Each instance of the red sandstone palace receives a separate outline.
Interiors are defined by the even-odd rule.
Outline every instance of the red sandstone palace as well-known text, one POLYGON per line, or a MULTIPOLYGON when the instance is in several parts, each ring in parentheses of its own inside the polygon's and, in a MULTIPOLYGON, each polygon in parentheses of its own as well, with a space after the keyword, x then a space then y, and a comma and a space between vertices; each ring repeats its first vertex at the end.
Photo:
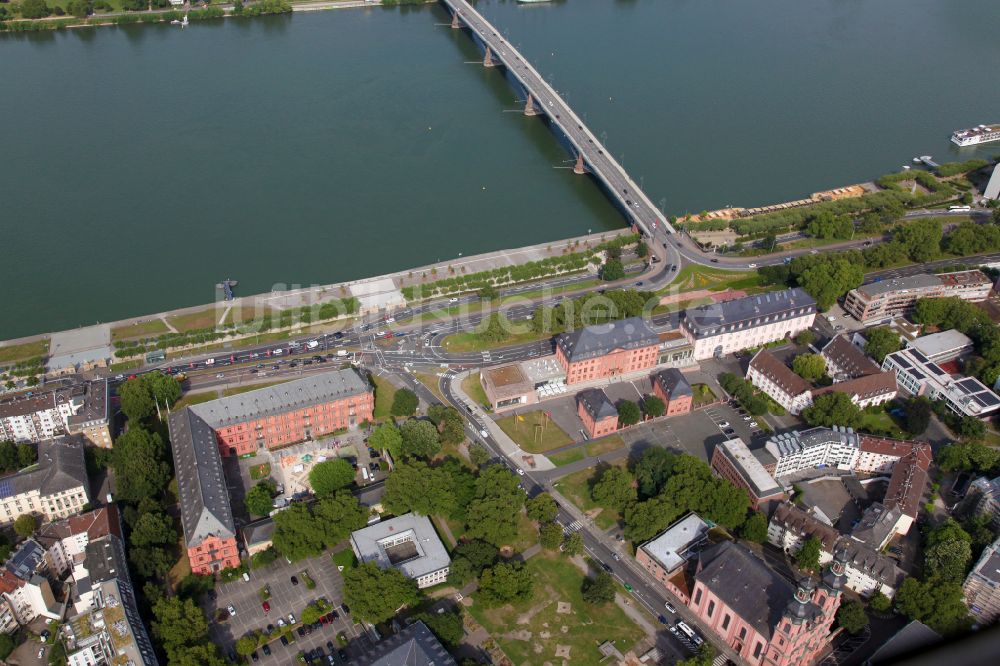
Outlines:
POLYGON ((657 366, 660 338, 641 317, 633 317, 604 324, 584 327, 573 332, 560 335, 557 339, 556 358, 566 373, 566 384, 570 385, 625 374, 638 372, 657 366))

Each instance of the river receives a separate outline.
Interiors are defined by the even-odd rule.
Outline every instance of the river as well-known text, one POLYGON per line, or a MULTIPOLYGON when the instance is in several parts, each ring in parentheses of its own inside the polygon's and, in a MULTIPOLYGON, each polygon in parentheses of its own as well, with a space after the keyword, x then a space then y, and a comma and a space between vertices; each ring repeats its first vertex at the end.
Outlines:
MULTIPOLYGON (((441 7, 343 10, 176 26, 136 26, 0 36, 5 73, 3 158, 0 162, 0 231, 2 235, 0 340, 212 301, 216 281, 239 278, 241 294, 370 276, 458 256, 618 227, 622 220, 591 180, 571 174, 566 154, 538 118, 523 118, 501 73, 466 63, 479 57, 467 36, 447 28, 441 7)), ((669 215, 733 204, 760 205, 865 180, 929 153, 940 161, 1000 153, 1000 144, 960 152, 947 142, 952 129, 1000 120, 1000 91, 988 74, 1000 60, 1000 44, 991 28, 1000 22, 1000 5, 989 0, 852 0, 770 0, 574 0, 526 6, 507 0, 481 0, 477 5, 554 83, 669 215)))

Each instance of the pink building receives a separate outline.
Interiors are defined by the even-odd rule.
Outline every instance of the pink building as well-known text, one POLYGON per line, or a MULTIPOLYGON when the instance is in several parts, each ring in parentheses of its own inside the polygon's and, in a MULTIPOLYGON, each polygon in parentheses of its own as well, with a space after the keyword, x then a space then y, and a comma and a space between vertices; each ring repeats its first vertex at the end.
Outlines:
POLYGON ((588 389, 578 393, 576 397, 578 412, 589 438, 594 439, 613 433, 618 429, 618 414, 617 410, 603 390, 597 389, 588 389))
POLYGON ((654 394, 662 400, 666 407, 665 416, 672 416, 690 413, 693 403, 693 393, 690 384, 681 372, 675 368, 669 368, 653 375, 652 381, 654 394))
POLYGON ((814 662, 831 640, 831 627, 841 600, 841 594, 846 578, 847 552, 839 550, 819 584, 807 577, 795 587, 742 545, 727 540, 703 551, 697 564, 689 607, 715 634, 750 664, 772 666, 806 666, 814 662))
POLYGON ((566 373, 566 383, 571 384, 597 380, 617 375, 639 372, 657 366, 660 338, 641 317, 632 318, 586 327, 557 337, 556 358, 566 373))

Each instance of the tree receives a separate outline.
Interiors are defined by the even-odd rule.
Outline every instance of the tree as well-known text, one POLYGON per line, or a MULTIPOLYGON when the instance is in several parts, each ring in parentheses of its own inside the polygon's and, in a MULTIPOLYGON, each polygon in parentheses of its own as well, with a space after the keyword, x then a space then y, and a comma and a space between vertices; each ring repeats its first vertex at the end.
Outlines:
POLYGON ((385 491, 382 502, 387 509, 398 515, 411 511, 424 515, 447 514, 452 500, 448 491, 449 482, 446 478, 446 473, 439 469, 429 467, 426 463, 417 459, 398 464, 385 483, 385 491))
POLYGON ((8 634, 0 634, 0 659, 7 659, 16 646, 12 637, 8 634))
POLYGON ((441 444, 456 446, 465 441, 465 429, 466 421, 454 407, 438 405, 431 405, 428 410, 428 415, 439 431, 441 444))
POLYGON ((301 613, 300 620, 303 624, 310 625, 319 621, 320 617, 327 614, 333 608, 326 599, 317 599, 306 606, 301 613))
POLYGON ((73 16, 77 18, 84 18, 92 12, 91 6, 88 0, 70 0, 67 4, 67 11, 73 16))
POLYGON ((875 611, 881 613, 885 613, 891 608, 892 602, 887 596, 880 591, 878 591, 870 598, 869 603, 870 608, 875 611))
POLYGON ((804 329, 795 336, 794 341, 801 346, 809 346, 814 342, 815 336, 812 331, 808 329, 804 329))
POLYGON ((929 425, 933 409, 931 401, 925 396, 919 396, 909 400, 906 407, 906 430, 913 435, 922 435, 929 425))
POLYGON ((411 419, 402 424, 400 431, 402 438, 402 452, 404 456, 428 459, 434 456, 441 448, 438 431, 430 421, 411 419))
POLYGON ((395 568, 380 569, 374 562, 365 562, 344 572, 344 600, 351 608, 356 617, 374 624, 386 621, 394 616, 401 607, 415 604, 421 599, 416 581, 407 578, 395 568))
POLYGON ((478 467, 480 467, 489 460, 491 456, 488 450, 483 446, 477 443, 469 444, 468 451, 469 457, 472 463, 478 467))
POLYGON ((493 565, 498 558, 499 550, 491 544, 477 539, 460 542, 453 551, 453 560, 461 560, 467 562, 474 576, 479 576, 483 569, 493 565))
POLYGON ((140 515, 133 528, 130 538, 130 545, 135 546, 159 546, 176 543, 177 535, 171 518, 162 512, 148 512, 140 515))
POLYGON ((626 507, 624 515, 625 521, 625 537, 634 542, 645 542, 660 533, 684 512, 673 503, 661 495, 648 500, 631 504, 626 507))
POLYGON ((485 327, 478 334, 479 338, 484 342, 493 344, 502 342, 506 340, 510 337, 511 325, 505 314, 501 312, 494 312, 484 321, 485 327))
POLYGON ((627 400, 623 400, 617 405, 618 413, 618 421, 621 426, 626 427, 639 423, 642 417, 641 411, 638 405, 634 402, 627 400))
POLYGON ((439 613, 420 613, 414 618, 422 621, 446 647, 454 648, 460 644, 465 634, 461 608, 457 606, 454 611, 439 613))
POLYGON ((615 596, 615 590, 614 581, 611 575, 602 570, 597 572, 596 577, 592 579, 589 578, 584 580, 582 595, 585 602, 592 604, 604 604, 613 601, 615 596))
POLYGON ((361 505, 356 497, 350 492, 342 489, 332 496, 321 499, 314 504, 312 508, 313 518, 320 529, 325 546, 329 548, 334 546, 348 537, 351 532, 360 529, 366 525, 370 514, 369 509, 361 505))
POLYGON ((412 416, 416 411, 419 401, 415 393, 411 389, 401 388, 396 391, 390 411, 393 416, 412 416))
MULTIPOLYGON (((839 297, 862 284, 864 280, 863 266, 840 255, 830 255, 796 274, 798 284, 816 299, 818 307, 822 310, 827 310, 839 297)), ((807 257, 800 257, 792 262, 792 270, 796 273, 796 268, 806 264, 802 262, 807 257)), ((807 255, 810 260, 813 255, 807 255)))
POLYGON ((853 635, 859 634, 870 623, 863 604, 855 599, 851 598, 843 600, 837 612, 836 618, 838 625, 853 635))
POLYGON ((806 226, 805 230, 806 234, 812 237, 824 239, 847 239, 853 236, 854 224, 850 217, 845 215, 835 215, 827 210, 813 216, 806 226))
POLYGON ((5 440, 0 443, 0 470, 5 471, 13 471, 17 470, 19 464, 17 447, 13 441, 5 440))
POLYGON ((802 411, 802 417, 810 426, 818 426, 831 427, 835 425, 856 428, 860 427, 863 420, 863 413, 852 401, 848 394, 838 391, 833 391, 821 395, 815 399, 812 406, 808 407, 802 411))
POLYGON ((43 18, 50 15, 51 11, 44 0, 23 0, 21 7, 21 16, 26 19, 36 19, 43 18))
POLYGON ((584 546, 582 535, 578 531, 574 531, 565 537, 563 545, 563 553, 570 557, 574 557, 582 554, 584 546))
POLYGON ((601 271, 601 278, 605 281, 612 281, 619 280, 625 277, 625 272, 624 267, 621 261, 617 259, 608 259, 605 263, 601 271))
POLYGON ((309 481, 313 491, 318 496, 329 495, 352 484, 355 478, 355 471, 351 464, 340 458, 317 463, 309 472, 309 481))
POLYGON ((324 545, 321 532, 316 527, 308 506, 302 503, 293 503, 287 508, 274 516, 273 546, 279 553, 292 560, 299 560, 319 554, 322 550, 324 545))
POLYGON ((208 621, 201 609, 192 598, 168 597, 161 595, 153 604, 152 608, 154 619, 151 625, 153 635, 163 647, 168 656, 168 661, 172 664, 181 662, 186 649, 205 644, 213 648, 208 654, 217 653, 217 647, 208 641, 208 621))
POLYGON ((401 458, 402 446, 402 436, 397 428, 392 424, 387 423, 378 427, 370 436, 368 442, 369 446, 381 451, 387 451, 394 461, 398 462, 401 458))
POLYGON ((517 562, 503 562, 483 571, 479 583, 480 600, 485 607, 494 607, 513 602, 526 600, 531 598, 533 590, 533 580, 530 572, 521 564, 517 562))
POLYGON ((33 535, 38 525, 36 516, 33 514, 23 514, 14 521, 14 528, 15 534, 22 539, 27 538, 33 535))
POLYGON ((129 549, 129 559, 136 573, 145 578, 162 577, 169 570, 176 558, 161 546, 134 546, 129 549))
POLYGON ((160 496, 169 481, 172 469, 167 461, 168 452, 159 434, 150 432, 138 427, 132 427, 114 442, 112 465, 114 469, 118 498, 128 502, 137 503, 143 498, 160 496))
POLYGON ((547 522, 542 524, 539 531, 540 537, 540 543, 542 547, 551 550, 557 549, 562 544, 563 538, 563 529, 558 523, 552 522, 547 522))
POLYGON ((23 469, 35 463, 37 459, 37 451, 35 447, 27 443, 17 445, 17 453, 18 467, 23 469))
POLYGON ((259 482, 247 492, 244 502, 247 510, 252 514, 260 516, 265 516, 269 514, 273 508, 273 498, 275 490, 275 484, 269 480, 265 480, 259 482))
POLYGON ((259 637, 255 634, 248 634, 241 637, 236 641, 235 650, 238 655, 245 657, 249 657, 249 655, 257 649, 259 642, 259 637))
POLYGON ((613 466, 605 468, 600 478, 593 486, 591 494, 594 501, 617 511, 623 511, 625 507, 636 499, 636 493, 632 476, 625 469, 613 466))
POLYGON ((794 560, 797 567, 803 570, 812 571, 818 571, 821 548, 821 543, 819 539, 815 537, 811 537, 804 542, 795 556, 794 560))
POLYGON ((972 559, 971 546, 971 537, 954 519, 949 518, 928 533, 924 556, 925 569, 928 575, 947 582, 961 583, 965 578, 966 570, 972 559))
POLYGON ((935 258, 940 254, 943 231, 940 220, 933 218, 923 218, 911 222, 899 228, 894 235, 894 241, 902 243, 906 248, 910 259, 919 263, 925 263, 935 258))
POLYGON ((744 524, 741 531, 742 538, 755 543, 762 544, 767 541, 768 523, 767 516, 756 510, 744 524))
POLYGON ((826 363, 824 358, 818 354, 801 354, 794 358, 792 368, 794 372, 807 381, 814 382, 820 379, 826 372, 826 363))
POLYGON ((666 412, 666 407, 662 399, 655 395, 647 395, 643 400, 643 408, 647 416, 651 418, 657 418, 663 416, 666 412))
POLYGON ((157 404, 162 409, 171 406, 180 398, 182 391, 180 384, 175 377, 158 372, 149 372, 119 385, 118 390, 122 412, 126 415, 133 425, 150 417, 156 412, 157 404))
POLYGON ((712 666, 716 656, 716 649, 710 642, 704 642, 698 649, 697 653, 691 657, 677 662, 675 666, 712 666))
POLYGON ((932 578, 925 582, 910 577, 905 579, 895 597, 895 602, 897 610, 911 619, 918 620, 927 624, 936 631, 943 634, 954 634, 967 628, 970 624, 968 610, 963 601, 963 589, 958 583, 940 581, 932 578))
POLYGON ((658 494, 671 474, 677 455, 665 449, 654 446, 644 451, 641 458, 635 465, 634 474, 638 484, 639 496, 644 499, 652 497, 658 494))
POLYGON ((524 494, 519 487, 519 478, 502 465, 494 465, 484 468, 475 482, 475 498, 469 505, 467 511, 468 537, 482 539, 498 547, 510 541, 516 536, 519 517, 524 504, 524 494))
POLYGON ((881 365, 886 355, 898 351, 901 347, 900 336, 889 328, 884 326, 871 328, 864 332, 864 336, 866 340, 864 351, 881 365))
POLYGON ((554 520, 558 511, 558 506, 550 494, 543 492, 526 501, 527 514, 529 518, 539 523, 550 522, 554 520))

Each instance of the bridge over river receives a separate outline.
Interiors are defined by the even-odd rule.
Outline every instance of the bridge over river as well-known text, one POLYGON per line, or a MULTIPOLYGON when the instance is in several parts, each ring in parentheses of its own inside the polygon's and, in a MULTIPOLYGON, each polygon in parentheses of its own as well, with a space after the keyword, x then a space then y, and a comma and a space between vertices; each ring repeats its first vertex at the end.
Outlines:
POLYGON ((440 0, 452 15, 451 27, 455 29, 466 28, 484 53, 483 65, 489 67, 501 66, 505 68, 509 82, 526 98, 525 115, 544 115, 552 128, 568 145, 576 160, 574 171, 579 174, 590 173, 604 188, 609 196, 635 225, 648 237, 655 237, 658 230, 674 233, 665 217, 564 100, 503 35, 465 0, 440 0))

